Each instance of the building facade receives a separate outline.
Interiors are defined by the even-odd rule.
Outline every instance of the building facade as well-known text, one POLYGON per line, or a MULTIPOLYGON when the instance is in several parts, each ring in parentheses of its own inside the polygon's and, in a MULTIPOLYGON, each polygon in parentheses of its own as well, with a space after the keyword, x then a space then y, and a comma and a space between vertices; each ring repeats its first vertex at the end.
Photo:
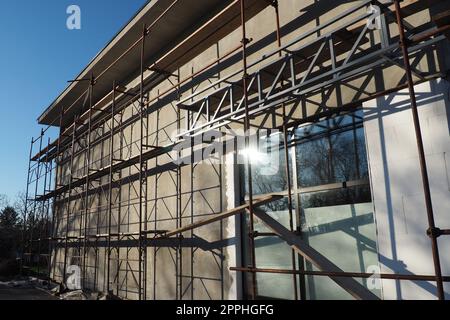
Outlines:
POLYGON ((441 1, 363 1, 229 0, 155 0, 147 3, 39 118, 39 124, 60 128, 59 138, 46 144, 45 131, 32 144, 29 180, 28 222, 39 222, 40 231, 28 233, 24 253, 24 264, 38 267, 53 280, 65 284, 74 275, 79 277, 82 289, 104 292, 125 299, 229 299, 258 298, 289 299, 432 299, 449 297, 450 240, 446 237, 450 223, 447 212, 450 206, 449 69, 448 16, 449 4, 441 1))

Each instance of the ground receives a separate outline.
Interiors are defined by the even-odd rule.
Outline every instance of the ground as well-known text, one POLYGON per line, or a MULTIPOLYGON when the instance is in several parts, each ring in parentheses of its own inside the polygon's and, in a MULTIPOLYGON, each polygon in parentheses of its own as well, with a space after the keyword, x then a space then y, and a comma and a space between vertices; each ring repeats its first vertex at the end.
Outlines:
POLYGON ((0 282, 0 300, 58 300, 58 298, 40 289, 36 289, 34 286, 27 284, 20 283, 15 285, 11 282, 0 282))

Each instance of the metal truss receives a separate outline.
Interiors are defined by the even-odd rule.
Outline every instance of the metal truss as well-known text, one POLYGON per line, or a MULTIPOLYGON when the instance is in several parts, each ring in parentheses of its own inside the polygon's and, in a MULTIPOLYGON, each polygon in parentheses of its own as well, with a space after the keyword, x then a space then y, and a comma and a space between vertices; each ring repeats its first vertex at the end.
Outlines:
MULTIPOLYGON (((192 114, 192 121, 186 124, 186 130, 179 135, 180 138, 195 136, 237 121, 245 119, 244 92, 240 78, 244 77, 248 78, 248 86, 249 100, 248 105, 249 115, 253 118, 281 105, 300 99, 317 90, 340 84, 365 74, 370 70, 396 65, 403 68, 401 47, 398 40, 390 37, 385 16, 381 16, 381 29, 372 31, 366 23, 372 14, 368 9, 373 1, 364 1, 359 5, 346 11, 327 22, 307 32, 280 48, 275 50, 249 65, 247 69, 258 69, 247 76, 242 69, 224 77, 192 95, 183 98, 178 105, 192 114), (376 44, 369 40, 374 33, 378 34, 379 40, 376 44), (365 12, 350 20, 342 18, 364 11, 365 12), (359 26, 351 32, 347 28, 359 26), (334 27, 333 31, 326 31, 329 27, 334 27), (310 38, 325 31, 312 40, 310 38), (276 59, 279 54, 283 55, 276 59)), ((440 36, 408 48, 410 55, 444 40, 445 36, 440 36)), ((416 72, 422 80, 428 76, 416 72)))

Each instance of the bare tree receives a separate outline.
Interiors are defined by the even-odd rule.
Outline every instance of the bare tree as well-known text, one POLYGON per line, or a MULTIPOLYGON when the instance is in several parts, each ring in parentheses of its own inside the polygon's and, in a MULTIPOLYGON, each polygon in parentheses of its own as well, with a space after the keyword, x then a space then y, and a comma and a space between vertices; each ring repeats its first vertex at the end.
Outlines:
POLYGON ((9 200, 7 196, 3 194, 0 194, 0 210, 4 209, 5 208, 9 205, 9 200))
POLYGON ((13 205, 12 206, 19 215, 22 222, 26 219, 25 214, 26 216, 26 212, 27 200, 26 193, 22 191, 18 193, 15 200, 13 205))

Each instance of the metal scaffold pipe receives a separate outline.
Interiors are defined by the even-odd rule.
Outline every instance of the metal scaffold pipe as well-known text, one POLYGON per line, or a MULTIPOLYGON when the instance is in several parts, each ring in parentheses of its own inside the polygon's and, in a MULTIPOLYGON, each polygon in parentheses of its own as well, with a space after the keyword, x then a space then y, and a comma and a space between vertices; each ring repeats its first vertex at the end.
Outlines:
POLYGON ((423 141, 415 91, 408 51, 408 47, 401 10, 400 4, 400 0, 394 0, 396 17, 397 21, 401 50, 402 48, 403 59, 405 67, 409 93, 410 97, 411 107, 419 157, 420 169, 423 186, 428 223, 429 227, 428 231, 431 241, 432 253, 435 273, 436 277, 437 291, 438 298, 441 300, 445 299, 438 244, 437 240, 438 236, 434 231, 436 228, 432 203, 429 179, 423 141))
MULTIPOLYGON (((242 77, 244 96, 243 103, 245 111, 244 125, 245 137, 245 146, 248 150, 250 147, 250 121, 248 103, 248 84, 247 45, 249 41, 246 30, 245 0, 241 0, 240 4, 241 16, 242 46, 242 51, 243 77, 242 77)), ((250 251, 250 264, 252 267, 256 267, 256 254, 254 234, 254 217, 253 196, 252 165, 249 158, 247 156, 246 163, 247 161, 248 189, 249 205, 248 209, 249 213, 249 225, 248 236, 250 251)), ((252 299, 255 300, 257 295, 257 281, 256 274, 252 273, 251 275, 252 279, 251 284, 252 285, 251 292, 252 299)))

